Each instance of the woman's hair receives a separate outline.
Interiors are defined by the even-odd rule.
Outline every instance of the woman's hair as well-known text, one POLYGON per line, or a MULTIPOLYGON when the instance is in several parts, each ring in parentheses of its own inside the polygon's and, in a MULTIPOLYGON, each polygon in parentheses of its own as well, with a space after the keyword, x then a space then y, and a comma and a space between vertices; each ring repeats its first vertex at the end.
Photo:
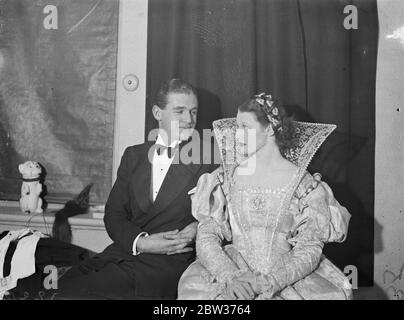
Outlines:
MULTIPOLYGON (((272 103, 270 109, 268 107, 264 108, 263 104, 257 101, 257 96, 254 97, 246 101, 239 106, 238 109, 241 112, 250 112, 255 114, 256 118, 259 123, 265 127, 271 125, 274 132, 275 141, 282 155, 285 155, 286 151, 292 147, 293 143, 295 130, 294 131, 293 119, 287 115, 285 110, 283 106, 278 103, 278 101, 270 100, 272 103), (270 112, 276 108, 276 115, 270 112)), ((264 106, 266 101, 264 100, 264 106)))
POLYGON ((167 102, 167 98, 168 94, 173 93, 193 94, 197 97, 196 91, 193 87, 193 86, 186 82, 180 79, 170 79, 170 80, 163 83, 158 90, 156 95, 155 98, 154 104, 158 106, 162 109, 166 108, 167 102))

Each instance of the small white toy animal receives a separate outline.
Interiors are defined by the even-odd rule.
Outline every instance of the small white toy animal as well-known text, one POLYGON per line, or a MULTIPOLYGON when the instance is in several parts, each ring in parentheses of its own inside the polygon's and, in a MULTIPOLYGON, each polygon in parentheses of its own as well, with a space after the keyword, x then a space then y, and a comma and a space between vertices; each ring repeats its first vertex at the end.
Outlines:
POLYGON ((20 207, 21 211, 28 214, 31 213, 42 213, 42 200, 40 197, 42 190, 42 185, 40 182, 40 177, 42 170, 40 166, 37 162, 33 161, 28 161, 24 163, 19 165, 19 170, 22 175, 23 179, 21 190, 20 207))

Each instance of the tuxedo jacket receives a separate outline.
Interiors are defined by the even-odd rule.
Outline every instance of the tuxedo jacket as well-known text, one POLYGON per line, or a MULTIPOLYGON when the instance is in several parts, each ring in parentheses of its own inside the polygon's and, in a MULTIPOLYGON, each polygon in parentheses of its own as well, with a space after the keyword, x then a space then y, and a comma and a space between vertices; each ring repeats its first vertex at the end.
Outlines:
POLYGON ((154 202, 151 201, 152 165, 150 161, 152 158, 154 143, 150 142, 129 147, 125 151, 122 157, 116 180, 111 191, 105 207, 105 215, 104 219, 106 230, 113 242, 101 255, 118 263, 126 263, 129 267, 125 268, 132 278, 136 298, 176 299, 177 287, 180 276, 195 258, 195 252, 170 255, 141 253, 135 257, 132 253, 134 240, 142 231, 151 234, 179 229, 180 230, 195 221, 191 213, 191 202, 188 191, 195 187, 200 176, 204 173, 213 171, 218 165, 218 159, 214 160, 214 149, 205 142, 191 142, 180 144, 180 149, 176 153, 154 202), (190 149, 192 143, 198 143, 201 151, 199 156, 192 159, 200 159, 194 163, 183 163, 179 155, 190 149), (211 149, 210 155, 203 154, 202 150, 206 150, 211 149))

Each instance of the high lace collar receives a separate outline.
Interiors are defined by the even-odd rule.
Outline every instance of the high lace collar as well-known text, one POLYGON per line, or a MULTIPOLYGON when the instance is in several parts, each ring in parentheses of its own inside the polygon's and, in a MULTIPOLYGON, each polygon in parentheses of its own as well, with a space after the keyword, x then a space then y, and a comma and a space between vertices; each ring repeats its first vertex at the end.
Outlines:
MULTIPOLYGON (((302 171, 306 170, 315 154, 320 147, 330 134, 336 129, 336 125, 332 124, 313 123, 294 121, 292 122, 295 127, 295 137, 294 135, 292 146, 284 152, 283 156, 290 161, 299 167, 302 171)), ((225 165, 236 166, 246 159, 237 149, 235 137, 237 126, 236 118, 226 118, 213 121, 213 127, 223 163, 225 165)))

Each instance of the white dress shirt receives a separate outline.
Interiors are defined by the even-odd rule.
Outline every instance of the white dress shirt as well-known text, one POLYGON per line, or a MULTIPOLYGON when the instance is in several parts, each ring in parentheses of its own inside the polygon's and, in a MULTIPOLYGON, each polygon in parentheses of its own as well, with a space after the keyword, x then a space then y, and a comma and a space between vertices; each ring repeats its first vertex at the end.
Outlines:
MULTIPOLYGON (((178 140, 174 141, 168 146, 159 134, 155 144, 163 145, 163 146, 175 148, 171 158, 168 157, 167 150, 165 150, 159 154, 157 152, 157 148, 154 152, 152 160, 152 177, 151 181, 152 187, 152 201, 155 201, 166 175, 177 151, 179 142, 178 140)), ((148 236, 147 232, 141 232, 136 238, 133 243, 133 254, 137 256, 140 252, 137 251, 136 247, 138 239, 142 236, 148 236)))

